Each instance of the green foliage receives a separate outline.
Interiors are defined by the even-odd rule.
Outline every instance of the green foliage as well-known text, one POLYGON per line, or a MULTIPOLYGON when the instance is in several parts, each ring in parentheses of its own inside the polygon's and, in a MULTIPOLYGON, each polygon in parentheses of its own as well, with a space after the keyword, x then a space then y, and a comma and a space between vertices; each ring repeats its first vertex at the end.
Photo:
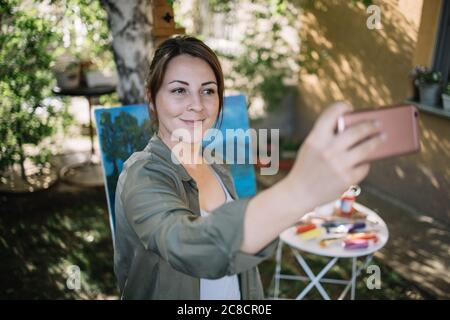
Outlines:
MULTIPOLYGON (((18 162, 21 166, 22 175, 25 179, 24 162, 27 156, 24 150, 26 144, 37 145, 46 138, 52 136, 58 128, 64 127, 69 121, 68 115, 65 110, 60 110, 50 103, 45 103, 44 99, 52 94, 50 90, 53 77, 50 71, 50 66, 53 58, 51 45, 58 40, 58 36, 53 30, 50 22, 37 17, 33 11, 26 12, 18 7, 18 1, 2 1, 0 8, 0 121, 0 171, 18 162)), ((32 158, 36 163, 42 164, 48 160, 50 154, 47 149, 42 149, 39 155, 32 158)))
MULTIPOLYGON (((300 8, 307 10, 309 10, 313 8, 322 7, 329 1, 326 0, 287 0, 291 3, 300 8)), ((368 7, 373 4, 373 0, 352 0, 348 3, 353 6, 354 6, 359 3, 361 3, 366 7, 368 7)))
MULTIPOLYGON (((322 64, 329 56, 327 49, 318 49, 311 46, 307 32, 296 25, 298 18, 297 9, 309 9, 320 3, 325 6, 326 2, 302 0, 273 0, 269 1, 251 0, 253 20, 249 21, 241 42, 242 51, 238 56, 219 54, 223 57, 231 61, 234 71, 226 76, 231 87, 240 91, 245 91, 249 98, 250 104, 255 97, 261 97, 264 101, 267 112, 277 110, 283 98, 289 89, 285 80, 293 80, 297 83, 299 74, 316 74, 322 64), (284 27, 290 27, 298 31, 300 52, 293 48, 282 32, 284 27)), ((213 12, 229 12, 236 9, 238 2, 231 0, 208 0, 213 12)), ((372 4, 372 0, 354 0, 353 5, 361 1, 366 7, 372 4)))
POLYGON ((106 11, 101 6, 100 0, 51 0, 51 8, 59 17, 57 24, 58 28, 62 30, 66 37, 61 45, 57 49, 58 53, 65 52, 69 52, 74 55, 80 60, 85 60, 89 59, 94 60, 98 64, 109 64, 110 67, 113 62, 111 51, 111 36, 108 28, 106 11), (75 29, 77 24, 81 26, 81 30, 75 29), (83 37, 79 37, 81 32, 83 33, 83 37))
POLYGON ((440 84, 442 81, 442 74, 438 71, 434 71, 426 68, 420 72, 417 77, 419 84, 425 84, 423 85, 432 84, 440 84))
POLYGON ((449 82, 444 89, 443 93, 449 95, 450 95, 450 82, 449 82))
POLYGON ((234 2, 233 0, 208 0, 209 5, 213 12, 230 12, 232 9, 234 2))
MULTIPOLYGON (((2 98, 0 102, 0 171, 17 163, 21 165, 22 176, 25 176, 24 162, 27 158, 38 164, 43 164, 48 161, 51 155, 50 151, 42 146, 42 142, 51 138, 58 130, 67 128, 72 122, 66 104, 62 107, 47 99, 52 96, 51 90, 54 80, 54 76, 51 71, 56 57, 63 53, 70 53, 79 60, 91 60, 99 69, 115 68, 111 50, 111 41, 108 28, 106 14, 98 0, 52 0, 47 3, 29 1, 26 5, 16 0, 0 0, 0 94, 2 98), (41 148, 38 154, 26 155, 24 150, 26 145, 37 145, 41 148)), ((105 97, 101 98, 110 104, 118 104, 117 96, 105 97)), ((68 99, 62 99, 65 103, 68 99)))
MULTIPOLYGON (((299 64, 298 53, 292 48, 292 44, 282 35, 283 27, 291 27, 297 18, 295 14, 289 9, 286 2, 282 0, 273 0, 269 2, 260 0, 253 0, 252 20, 247 23, 246 30, 240 43, 242 50, 239 55, 218 54, 232 62, 233 70, 231 74, 226 75, 231 87, 247 94, 250 104, 256 97, 260 97, 264 100, 266 110, 273 111, 277 109, 288 88, 285 81, 296 77, 296 68, 299 64)), ((216 1, 212 1, 214 10, 221 9, 227 11, 233 9, 234 1, 216 1)))

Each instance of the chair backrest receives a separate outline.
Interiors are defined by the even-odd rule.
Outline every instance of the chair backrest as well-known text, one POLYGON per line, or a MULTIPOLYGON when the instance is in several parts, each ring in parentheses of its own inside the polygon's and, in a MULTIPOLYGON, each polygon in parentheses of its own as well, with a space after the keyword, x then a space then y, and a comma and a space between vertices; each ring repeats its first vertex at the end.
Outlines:
MULTIPOLYGON (((118 179, 124 163, 133 152, 141 150, 146 146, 153 133, 151 127, 149 113, 145 104, 105 108, 95 108, 94 113, 100 150, 111 229, 114 239, 115 221, 115 193, 118 179)), ((245 130, 250 129, 245 96, 241 95, 224 97, 223 119, 219 128, 224 139, 210 139, 206 137, 203 145, 207 146, 212 143, 214 147, 227 144, 229 147, 231 142, 226 139, 226 129, 240 129, 245 130)), ((250 197, 256 194, 256 177, 254 167, 251 160, 251 143, 250 138, 243 139, 235 138, 231 144, 237 155, 237 150, 245 147, 245 164, 238 164, 234 162, 229 165, 238 197, 243 198, 250 197)), ((226 158, 227 147, 215 149, 224 151, 223 157, 226 158)))

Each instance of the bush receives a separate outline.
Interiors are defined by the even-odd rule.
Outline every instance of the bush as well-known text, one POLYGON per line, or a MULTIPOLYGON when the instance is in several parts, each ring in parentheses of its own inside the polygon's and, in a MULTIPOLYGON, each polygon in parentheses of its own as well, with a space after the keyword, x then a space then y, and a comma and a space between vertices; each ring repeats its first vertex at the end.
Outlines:
POLYGON ((22 178, 26 180, 26 176, 24 163, 27 158, 31 159, 35 164, 42 164, 49 161, 50 153, 47 149, 42 148, 37 156, 27 156, 24 149, 25 145, 39 145, 44 139, 53 135, 58 128, 68 123, 70 119, 67 112, 58 110, 53 104, 44 102, 45 98, 51 95, 50 89, 53 78, 50 68, 52 60, 52 53, 51 43, 56 40, 57 34, 53 32, 49 22, 39 18, 33 13, 20 9, 17 1, 6 1, 0 0, 0 142, 0 172, 16 164, 20 165, 22 178))

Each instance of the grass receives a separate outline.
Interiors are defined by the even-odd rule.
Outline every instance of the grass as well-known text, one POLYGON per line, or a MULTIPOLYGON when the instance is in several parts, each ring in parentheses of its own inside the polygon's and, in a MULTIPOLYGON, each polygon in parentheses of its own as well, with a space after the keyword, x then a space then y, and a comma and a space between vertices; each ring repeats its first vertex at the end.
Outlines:
MULTIPOLYGON (((372 273, 368 273, 366 269, 362 270, 357 280, 356 295, 356 299, 371 300, 381 299, 396 300, 412 300, 432 298, 414 285, 404 279, 397 273, 374 258, 369 265, 377 265, 380 269, 380 275, 381 285, 379 289, 369 289, 367 283, 373 284, 373 280, 369 278, 372 273)), ((290 248, 286 245, 283 247, 281 273, 289 275, 299 275, 306 276, 306 274, 296 260, 290 248)), ((274 282, 273 277, 276 263, 274 258, 263 263, 259 266, 261 274, 266 297, 273 297, 274 293, 274 282)), ((279 298, 286 299, 293 299, 307 286, 309 282, 285 280, 280 280, 280 287, 279 298)), ((351 259, 340 259, 326 274, 325 278, 340 279, 347 280, 351 278, 351 259)), ((302 253, 303 257, 306 261, 314 274, 317 275, 331 259, 310 254, 302 253)), ((337 299, 346 286, 340 285, 326 283, 322 283, 323 287, 332 299, 337 299)), ((305 299, 322 299, 318 289, 314 288, 305 296, 305 299)), ((348 291, 344 299, 349 299, 350 295, 350 291, 348 291)), ((359 263, 363 263, 363 259, 359 258, 359 263)))
POLYGON ((2 286, 0 293, 0 299, 93 299, 114 298, 118 296, 115 277, 113 273, 113 251, 108 219, 105 194, 101 188, 73 193, 56 193, 51 190, 27 196, 1 197, 0 232, 0 282, 2 286), (77 265, 81 271, 81 290, 71 290, 67 288, 68 268, 72 265, 77 265))
MULTIPOLYGON (((2 286, 0 293, 0 299, 118 299, 118 293, 113 268, 113 250, 107 212, 106 200, 103 188, 90 189, 67 192, 60 192, 57 186, 44 192, 23 196, 0 196, 0 282, 2 286), (81 271, 81 290, 71 290, 67 287, 68 269, 72 265, 77 265, 81 271)), ((365 273, 358 279, 357 299, 415 299, 430 298, 411 284, 400 277, 397 273, 375 260, 381 269, 382 286, 380 290, 369 290, 365 285, 365 273)), ((259 265, 267 297, 273 295, 273 275, 275 268, 274 258, 259 265)), ((294 298, 306 284, 283 280, 281 284, 281 298, 294 298)), ((283 256, 283 273, 292 274, 302 273, 292 255, 285 245, 283 256)), ((351 268, 348 260, 330 270, 328 276, 339 278, 349 278, 351 268)), ((328 260, 315 256, 306 256, 315 274, 328 260)), ((324 287, 331 292, 333 297, 337 296, 339 286, 325 284, 324 287)), ((314 288, 307 296, 308 300, 321 298, 314 288)))

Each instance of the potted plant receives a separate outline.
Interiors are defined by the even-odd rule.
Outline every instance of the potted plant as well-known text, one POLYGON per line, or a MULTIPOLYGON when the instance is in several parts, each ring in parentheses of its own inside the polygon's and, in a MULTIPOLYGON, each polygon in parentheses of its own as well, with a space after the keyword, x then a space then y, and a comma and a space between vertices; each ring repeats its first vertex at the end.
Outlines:
POLYGON ((73 61, 64 66, 59 65, 54 68, 58 86, 63 89, 71 89, 79 87, 80 83, 81 74, 80 70, 80 66, 78 62, 73 61))
POLYGON ((412 95, 412 100, 417 101, 419 101, 420 96, 419 95, 419 89, 417 84, 419 75, 424 72, 426 71, 426 67, 421 65, 418 65, 412 69, 409 74, 409 77, 411 81, 412 95))
POLYGON ((450 111, 450 81, 445 88, 442 94, 442 98, 443 104, 444 109, 450 111))
POLYGON ((428 69, 426 69, 419 73, 417 80, 419 89, 420 97, 420 103, 426 105, 432 106, 436 106, 439 104, 441 87, 442 77, 441 73, 437 71, 433 71, 428 69))

